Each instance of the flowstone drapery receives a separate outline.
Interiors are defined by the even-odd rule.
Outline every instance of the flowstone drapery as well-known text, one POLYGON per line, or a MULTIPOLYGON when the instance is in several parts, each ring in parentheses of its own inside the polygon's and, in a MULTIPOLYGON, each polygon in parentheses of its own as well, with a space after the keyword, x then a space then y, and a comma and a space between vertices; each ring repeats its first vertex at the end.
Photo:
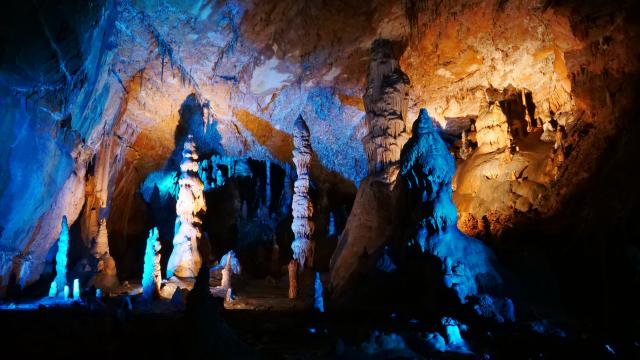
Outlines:
POLYGON ((186 278, 195 278, 200 268, 202 261, 198 249, 198 242, 201 236, 200 226, 202 222, 199 216, 200 212, 207 211, 203 192, 204 186, 198 174, 198 156, 193 138, 190 134, 184 144, 182 155, 183 159, 180 165, 181 173, 179 184, 180 188, 176 208, 177 217, 173 242, 174 247, 169 259, 167 271, 167 277, 176 276, 186 278))
POLYGON ((300 263, 300 267, 304 268, 305 264, 312 265, 313 255, 313 246, 311 239, 314 229, 314 224, 311 219, 313 215, 313 207, 309 194, 310 181, 309 172, 309 167, 312 155, 312 150, 310 140, 310 132, 302 116, 298 116, 294 124, 294 130, 293 135, 294 139, 293 160, 296 166, 297 178, 294 184, 294 192, 292 204, 293 221, 291 227, 294 234, 294 240, 291 246, 293 253, 293 258, 300 263))

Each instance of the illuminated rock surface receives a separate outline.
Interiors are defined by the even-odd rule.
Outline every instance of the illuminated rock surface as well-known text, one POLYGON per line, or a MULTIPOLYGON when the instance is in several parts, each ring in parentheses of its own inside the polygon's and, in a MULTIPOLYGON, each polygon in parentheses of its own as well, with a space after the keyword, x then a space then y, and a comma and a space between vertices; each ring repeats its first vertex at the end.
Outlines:
MULTIPOLYGON (((513 304, 518 314, 557 317, 610 335, 637 328, 640 246, 636 220, 639 177, 634 165, 638 157, 638 12, 633 1, 526 1, 522 0, 382 1, 229 0, 225 1, 139 0, 105 1, 9 1, 0 15, 0 178, 0 299, 47 295, 61 265, 84 291, 90 289, 96 255, 103 254, 94 284, 128 282, 136 289, 144 271, 145 240, 149 229, 158 226, 162 271, 166 271, 172 249, 176 253, 169 269, 182 276, 195 277, 201 264, 210 265, 229 250, 235 250, 252 287, 256 280, 291 304, 310 300, 302 278, 297 301, 287 299, 287 265, 294 236, 291 231, 293 190, 303 188, 307 193, 295 231, 302 229, 314 245, 313 272, 331 272, 326 283, 327 301, 361 283, 361 275, 373 274, 369 280, 405 279, 416 290, 429 293, 431 283, 404 273, 408 263, 439 247, 450 288, 461 287, 459 294, 482 294, 476 276, 490 272, 475 262, 489 247, 507 274, 503 279, 515 284, 513 304), (440 209, 457 209, 457 227, 483 244, 442 229, 416 231, 406 211, 415 199, 402 178, 393 182, 402 146, 411 136, 412 122, 425 106, 456 166, 446 165, 452 192, 440 209), (292 185, 295 120, 302 115, 311 134, 308 172, 313 184, 292 185), (191 177, 181 179, 182 149, 189 133, 200 157, 190 165, 191 177), (69 231, 67 261, 55 259, 61 232, 69 231), (188 221, 178 223, 177 251, 172 247, 176 210, 188 221), (185 180, 203 187, 193 199, 184 190, 185 180), (399 245, 415 237, 416 251, 402 252, 399 245), (461 262, 469 274, 459 275, 461 262), (196 213, 191 205, 208 209, 196 213), (428 241, 436 233, 442 241, 428 241)), ((470 306, 483 317, 496 318, 494 308, 507 309, 509 304, 479 298, 470 306)), ((365 306, 377 299, 403 299, 404 293, 385 288, 368 297, 365 306)), ((453 229, 451 210, 421 217, 453 229)), ((176 288, 191 288, 194 282, 175 279, 160 286, 173 296, 176 288)), ((248 302, 242 281, 233 284, 236 300, 248 302)), ((623 358, 628 347, 611 342, 606 345, 623 358)), ((71 286, 66 279, 56 280, 55 294, 71 286)), ((309 255, 306 241, 296 256, 309 255)), ((434 348, 442 347, 434 334, 434 348)))
POLYGON ((294 240, 291 245, 293 252, 293 258, 304 268, 306 262, 309 266, 313 261, 313 250, 314 246, 311 241, 311 237, 314 231, 314 223, 311 219, 313 215, 313 206, 309 194, 309 190, 311 182, 309 174, 309 165, 311 160, 312 154, 309 129, 306 124, 303 118, 299 116, 296 121, 295 125, 294 136, 293 161, 296 167, 297 178, 294 184, 294 190, 292 204, 292 210, 293 220, 291 226, 294 236, 294 240))
POLYGON ((199 214, 207 210, 203 195, 204 186, 198 175, 198 156, 191 136, 185 141, 182 155, 183 159, 180 165, 181 173, 179 181, 180 188, 176 205, 177 216, 173 241, 174 247, 170 256, 167 271, 167 277, 176 276, 186 278, 194 278, 199 271, 202 261, 198 249, 198 243, 201 237, 201 232, 199 228, 201 221, 199 214))

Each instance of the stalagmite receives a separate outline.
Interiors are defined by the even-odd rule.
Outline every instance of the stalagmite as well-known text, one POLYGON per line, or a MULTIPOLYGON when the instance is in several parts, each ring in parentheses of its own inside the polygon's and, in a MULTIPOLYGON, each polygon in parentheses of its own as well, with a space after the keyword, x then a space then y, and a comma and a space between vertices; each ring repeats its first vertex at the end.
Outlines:
POLYGON ((161 248, 161 244, 159 240, 158 232, 158 228, 153 228, 149 233, 147 241, 144 259, 144 265, 142 281, 143 297, 150 299, 158 295, 159 293, 162 279, 161 276, 161 263, 160 265, 161 256, 160 252, 161 248))
POLYGON ((50 297, 55 297, 57 294, 57 285, 55 280, 51 283, 48 295, 50 297))
POLYGON ((323 287, 322 282, 320 278, 320 275, 317 271, 315 275, 314 290, 314 308, 323 314, 324 310, 323 291, 323 287))
POLYGON ((109 255, 108 232, 106 224, 106 219, 101 219, 98 234, 96 239, 93 245, 91 250, 91 254, 95 257, 99 259, 105 255, 109 255))
POLYGON ((477 153, 488 153, 511 146, 511 136, 509 133, 509 128, 506 116, 502 110, 500 105, 497 101, 490 103, 484 100, 480 107, 480 112, 475 124, 477 132, 476 136, 478 145, 477 153))
POLYGON ((414 122, 412 137, 402 150, 400 175, 407 181, 413 199, 419 199, 415 205, 416 222, 412 242, 418 245, 421 250, 439 258, 443 265, 444 284, 456 292, 461 302, 466 302, 469 295, 477 295, 481 289, 495 288, 502 280, 493 267, 494 254, 479 241, 461 233, 457 227, 457 210, 452 200, 452 192, 451 181, 455 171, 454 160, 443 141, 432 126, 432 121, 425 109, 421 109, 418 119, 414 122))
POLYGON ((293 252, 293 258, 299 262, 301 268, 305 268, 305 264, 311 266, 313 259, 313 246, 311 239, 314 229, 314 224, 311 219, 313 215, 313 208, 309 194, 310 181, 309 172, 309 167, 312 155, 309 130, 302 116, 299 115, 294 125, 294 139, 293 160, 296 166, 297 178, 294 184, 294 192, 292 204, 293 220, 291 227, 294 234, 294 240, 291 245, 293 252))
POLYGON ((227 260, 223 269, 222 270, 222 277, 221 284, 220 286, 225 289, 227 289, 231 288, 231 265, 230 258, 227 258, 227 260))
POLYGON ((471 154, 472 150, 469 146, 467 138, 467 131, 463 129, 461 137, 461 141, 462 145, 459 152, 459 155, 461 159, 466 160, 469 156, 471 154))
POLYGON ((64 299, 68 299, 69 298, 70 290, 68 285, 65 285, 64 288, 63 293, 63 297, 64 299))
POLYGON ((74 279, 73 284, 73 299, 75 300, 79 300, 80 298, 80 292, 79 279, 74 279))
POLYGON ((190 134, 184 144, 184 149, 182 153, 183 158, 180 166, 181 172, 179 183, 180 188, 176 208, 177 217, 173 242, 174 247, 169 259, 167 271, 167 277, 176 276, 186 278, 195 278, 200 268, 202 262, 198 249, 198 242, 201 236, 200 226, 202 222, 199 217, 200 213, 206 211, 206 206, 203 194, 204 185, 198 175, 198 157, 193 138, 190 134))
POLYGON ((239 261, 235 254, 236 253, 232 250, 223 256, 221 260, 221 264, 224 264, 221 272, 222 274, 221 284, 220 287, 224 289, 231 289, 231 284, 232 274, 241 274, 241 269, 239 261))
POLYGON ((69 242, 69 231, 66 216, 63 216, 62 221, 61 230, 58 243, 58 248, 56 256, 56 276, 55 281, 58 291, 65 288, 67 283, 66 280, 66 270, 68 254, 69 242))
POLYGON ((526 102, 526 98, 524 90, 521 90, 521 98, 523 109, 524 107, 525 120, 527 124, 527 132, 531 132, 533 129, 532 125, 532 121, 527 108, 526 102))
POLYGON ((400 68, 397 60, 394 56, 390 40, 378 39, 371 46, 371 59, 368 71, 367 84, 364 100, 366 115, 365 121, 368 133, 362 140, 364 145, 369 175, 379 175, 379 179, 386 183, 393 183, 397 175, 400 152, 409 137, 407 130, 407 112, 409 96, 409 80, 407 76, 400 68))
POLYGON ((296 260, 292 259, 289 263, 288 266, 289 286, 289 290, 288 295, 289 299, 293 299, 297 298, 298 288, 297 290, 297 286, 298 264, 296 260))

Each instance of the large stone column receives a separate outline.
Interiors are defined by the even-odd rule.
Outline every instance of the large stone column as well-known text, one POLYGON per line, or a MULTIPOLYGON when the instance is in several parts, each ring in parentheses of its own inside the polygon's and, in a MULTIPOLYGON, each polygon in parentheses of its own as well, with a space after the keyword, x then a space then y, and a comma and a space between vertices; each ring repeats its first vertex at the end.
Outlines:
POLYGON ((367 158, 368 176, 361 182, 350 214, 331 260, 331 278, 332 295, 335 300, 346 297, 354 274, 361 265, 363 254, 370 255, 380 253, 385 245, 394 235, 394 225, 397 216, 395 211, 399 196, 399 187, 394 186, 399 169, 400 151, 409 138, 407 131, 407 114, 409 79, 401 70, 392 50, 391 41, 379 38, 371 46, 371 57, 368 69, 367 86, 363 99, 365 104, 367 133, 362 140, 367 158))
POLYGON ((292 204, 293 221, 291 227, 295 237, 291 247, 293 251, 293 258, 300 263, 301 268, 304 268, 305 264, 311 265, 313 254, 313 245, 311 241, 311 236, 314 230, 314 224, 311 219, 313 214, 313 208, 308 191, 310 186, 309 167, 312 155, 309 130, 302 116, 298 116, 295 122, 293 135, 294 139, 293 160, 296 166, 297 178, 294 184, 294 192, 292 204))
POLYGON ((198 174, 198 157, 193 138, 190 134, 184 144, 184 149, 182 153, 183 159, 180 166, 182 173, 178 183, 180 187, 176 209, 177 216, 173 243, 174 247, 169 259, 167 273, 168 278, 174 276, 190 278, 196 278, 202 262, 198 249, 198 242, 201 236, 200 226, 202 222, 199 217, 200 213, 206 211, 206 205, 203 193, 204 186, 198 174))

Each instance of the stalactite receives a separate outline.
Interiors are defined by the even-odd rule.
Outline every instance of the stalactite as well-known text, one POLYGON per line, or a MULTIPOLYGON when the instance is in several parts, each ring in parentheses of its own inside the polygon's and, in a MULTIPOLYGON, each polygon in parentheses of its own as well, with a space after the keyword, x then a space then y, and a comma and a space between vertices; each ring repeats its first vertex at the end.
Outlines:
POLYGON ((192 135, 189 135, 184 144, 184 149, 182 153, 183 159, 180 166, 181 170, 181 176, 179 182, 180 187, 176 209, 177 216, 173 241, 174 247, 169 260, 167 272, 168 277, 176 276, 180 277, 193 278, 197 275, 202 262, 198 249, 198 242, 201 236, 200 226, 202 222, 199 216, 200 212, 207 211, 203 193, 204 186, 198 175, 198 157, 192 135))
POLYGON ((313 215, 313 208, 309 194, 310 181, 309 172, 309 165, 312 157, 312 153, 309 130, 302 116, 299 115, 294 125, 294 139, 293 160, 295 164, 298 177, 294 184, 294 192, 292 204, 293 220, 291 227, 295 239, 291 245, 294 259, 300 263, 300 267, 304 268, 305 264, 312 265, 313 247, 311 240, 314 228, 314 224, 311 219, 313 215))

